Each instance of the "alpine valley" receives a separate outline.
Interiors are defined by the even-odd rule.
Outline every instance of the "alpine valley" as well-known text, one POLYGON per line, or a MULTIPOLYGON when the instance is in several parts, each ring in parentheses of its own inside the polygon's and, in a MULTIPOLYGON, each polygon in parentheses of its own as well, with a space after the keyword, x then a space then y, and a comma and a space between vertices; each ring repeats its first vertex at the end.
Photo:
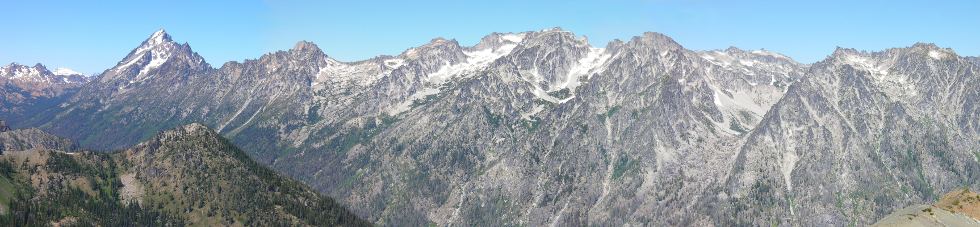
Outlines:
MULTIPOLYGON (((732 49, 705 51, 689 50, 663 34, 649 33, 597 47, 569 31, 555 28, 537 31, 489 34, 473 46, 461 46, 456 40, 437 38, 392 57, 385 55, 354 62, 337 61, 310 42, 300 41, 291 49, 214 67, 185 44, 176 43, 163 29, 153 33, 114 66, 93 77, 52 73, 43 67, 12 64, 0 69, 0 116, 22 135, 11 140, 0 133, 6 163, 0 185, 26 189, 55 184, 24 175, 21 171, 40 171, 60 179, 59 187, 78 187, 84 195, 113 197, 143 217, 159 217, 157 223, 227 224, 292 223, 298 225, 364 224, 357 217, 381 226, 620 225, 663 226, 824 226, 869 225, 906 207, 938 201, 946 192, 980 188, 980 61, 928 43, 871 52, 839 48, 823 60, 806 65, 773 51, 732 49), (55 168, 20 168, 43 160, 75 163, 91 181, 55 168), (255 204, 240 204, 220 190, 226 193, 257 193, 255 204), (210 200, 199 200, 202 191, 216 193, 210 200), (308 185, 281 178, 278 172, 308 185), (294 204, 318 204, 299 209, 294 204), (41 145, 22 141, 45 140, 41 145), (309 214, 323 210, 325 217, 309 214)), ((0 196, 0 202, 14 203, 18 197, 0 196)), ((75 216, 57 221, 93 221, 75 216)))

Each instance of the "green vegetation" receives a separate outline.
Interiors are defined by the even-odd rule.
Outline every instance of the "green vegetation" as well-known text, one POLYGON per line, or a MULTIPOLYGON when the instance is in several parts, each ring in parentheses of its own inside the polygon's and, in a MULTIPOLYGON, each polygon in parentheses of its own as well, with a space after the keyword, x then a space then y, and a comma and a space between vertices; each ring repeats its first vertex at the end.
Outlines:
POLYGON ((144 203, 170 213, 179 214, 189 222, 210 225, 218 224, 223 225, 265 226, 288 223, 319 226, 342 225, 368 225, 331 199, 321 196, 306 186, 282 176, 248 157, 248 155, 214 132, 200 125, 192 125, 164 133, 141 145, 118 154, 126 172, 144 173, 156 170, 165 170, 155 176, 142 176, 140 182, 147 187, 144 203))
POLYGON ((635 169, 638 165, 638 161, 630 158, 624 155, 621 155, 615 164, 612 175, 612 179, 619 179, 628 171, 635 169))
POLYGON ((529 120, 522 121, 522 125, 530 132, 536 132, 539 127, 541 123, 541 119, 537 117, 533 117, 529 120))
POLYGON ((483 107, 483 112, 488 121, 488 123, 494 127, 499 127, 503 118, 502 116, 495 114, 485 107, 483 107))
POLYGON ((734 131, 740 133, 738 134, 743 134, 747 132, 749 130, 745 129, 741 124, 740 125, 737 121, 733 120, 730 123, 730 129, 734 131))
POLYGON ((607 118, 611 117, 621 109, 621 106, 614 106, 610 108, 609 108, 606 113, 605 115, 607 118))
POLYGON ((373 121, 367 121, 363 127, 349 130, 345 133, 337 136, 330 140, 327 146, 328 150, 332 150, 341 153, 345 153, 358 144, 369 142, 372 139, 379 133, 399 120, 397 118, 384 115, 373 121))
POLYGON ((7 162, 0 162, 0 209, 1 213, 6 213, 10 205, 10 201, 14 196, 17 192, 17 186, 13 183, 16 183, 11 179, 14 173, 14 168, 11 163, 7 162))
POLYGON ((54 223, 69 225, 122 226, 160 226, 164 225, 179 226, 185 225, 182 219, 134 203, 124 204, 118 200, 119 179, 114 177, 114 162, 104 162, 105 155, 88 154, 84 156, 89 161, 81 162, 66 154, 52 151, 34 151, 15 154, 6 154, 0 161, 0 178, 3 183, 1 195, 4 199, 5 212, 0 217, 0 226, 31 226, 50 225, 54 223), (37 182, 42 185, 32 186, 31 177, 46 180, 37 182))
POLYGON ((321 103, 318 102, 310 106, 308 110, 307 111, 307 122, 312 124, 320 121, 323 119, 319 112, 320 109, 322 108, 321 103))
POLYGON ((608 119, 610 118, 622 108, 619 106, 614 106, 607 109, 606 113, 602 114, 600 114, 597 116, 600 121, 600 122, 604 122, 608 119))
POLYGON ((548 94, 553 97, 558 98, 556 99, 562 100, 566 99, 572 96, 571 90, 568 88, 564 88, 559 90, 550 92, 548 94))

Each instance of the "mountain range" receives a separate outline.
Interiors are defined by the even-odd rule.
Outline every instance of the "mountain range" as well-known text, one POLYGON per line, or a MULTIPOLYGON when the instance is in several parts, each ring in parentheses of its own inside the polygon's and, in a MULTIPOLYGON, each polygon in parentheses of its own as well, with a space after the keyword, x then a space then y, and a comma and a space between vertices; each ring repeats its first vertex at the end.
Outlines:
POLYGON ((178 44, 163 30, 157 31, 110 69, 58 91, 0 110, 15 128, 34 127, 76 141, 85 149, 106 150, 125 149, 169 129, 196 122, 213 129, 262 164, 305 183, 351 208, 355 214, 379 225, 831 225, 868 225, 900 208, 937 199, 938 194, 966 186, 977 190, 980 168, 980 59, 956 55, 955 51, 924 43, 874 52, 839 48, 822 61, 806 65, 773 51, 731 49, 708 51, 689 50, 663 34, 649 33, 594 48, 586 38, 558 28, 516 33, 492 33, 470 47, 439 37, 399 54, 352 62, 334 60, 311 42, 301 41, 291 49, 213 68, 186 43, 178 44))
POLYGON ((88 82, 89 78, 79 73, 67 69, 59 68, 53 72, 49 70, 42 64, 36 64, 34 67, 12 63, 6 66, 0 66, 0 118, 11 120, 22 120, 16 117, 26 117, 54 106, 64 101, 63 98, 71 96, 83 85, 88 82))

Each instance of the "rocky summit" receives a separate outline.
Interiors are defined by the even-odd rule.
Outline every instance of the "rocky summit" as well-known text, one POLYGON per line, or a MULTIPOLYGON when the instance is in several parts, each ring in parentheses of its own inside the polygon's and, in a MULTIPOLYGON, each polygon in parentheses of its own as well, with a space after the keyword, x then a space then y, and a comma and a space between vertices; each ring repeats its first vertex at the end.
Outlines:
MULTIPOLYGON (((312 42, 300 41, 292 49, 268 53, 256 59, 228 62, 215 69, 185 43, 178 43, 162 29, 154 33, 113 66, 71 92, 55 93, 53 101, 25 106, 21 127, 33 127, 80 142, 80 147, 106 151, 136 146, 136 150, 155 149, 176 138, 160 131, 194 123, 183 131, 207 127, 233 144, 259 163, 296 179, 352 209, 353 213, 378 225, 651 225, 655 226, 868 225, 904 207, 936 200, 941 192, 980 187, 980 63, 977 58, 958 55, 954 50, 924 43, 878 51, 839 48, 820 61, 807 65, 770 50, 690 50, 664 34, 649 32, 599 45, 560 27, 535 31, 489 34, 470 47, 451 39, 437 38, 394 56, 385 55, 353 62, 336 60, 312 42)), ((186 172, 158 172, 169 164, 152 160, 196 160, 196 153, 178 152, 171 157, 142 152, 147 169, 136 171, 163 179, 181 179, 186 172)), ((193 200, 172 200, 163 206, 176 207, 193 200)))

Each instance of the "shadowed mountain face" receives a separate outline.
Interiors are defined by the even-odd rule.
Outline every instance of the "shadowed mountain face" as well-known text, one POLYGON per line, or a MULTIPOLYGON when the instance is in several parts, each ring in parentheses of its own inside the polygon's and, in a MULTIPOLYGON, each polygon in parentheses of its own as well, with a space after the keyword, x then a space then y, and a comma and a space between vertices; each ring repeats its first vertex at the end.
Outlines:
POLYGON ((650 33, 598 47, 568 31, 549 29, 539 31, 490 34, 470 48, 442 37, 394 56, 382 56, 358 62, 340 62, 329 57, 312 43, 300 42, 294 48, 213 68, 184 44, 177 44, 163 31, 157 32, 120 62, 58 106, 38 113, 31 123, 98 149, 119 149, 149 138, 162 129, 200 121, 248 152, 260 162, 300 180, 352 207, 357 214, 381 225, 626 225, 768 225, 776 223, 869 224, 895 209, 934 198, 934 193, 965 185, 977 187, 978 153, 978 80, 976 59, 960 57, 950 50, 926 44, 871 53, 841 49, 823 61, 806 66, 777 53, 761 50, 691 51, 662 34, 650 33))
POLYGON ((300 183, 283 177, 251 160, 247 156, 213 131, 200 124, 192 124, 163 132, 147 141, 127 150, 111 153, 73 152, 50 144, 62 144, 66 140, 32 129, 28 129, 0 132, 0 147, 5 151, 0 157, 0 212, 0 221, 6 225, 107 225, 111 226, 142 225, 295 225, 300 226, 369 225, 329 198, 323 197, 300 183))

